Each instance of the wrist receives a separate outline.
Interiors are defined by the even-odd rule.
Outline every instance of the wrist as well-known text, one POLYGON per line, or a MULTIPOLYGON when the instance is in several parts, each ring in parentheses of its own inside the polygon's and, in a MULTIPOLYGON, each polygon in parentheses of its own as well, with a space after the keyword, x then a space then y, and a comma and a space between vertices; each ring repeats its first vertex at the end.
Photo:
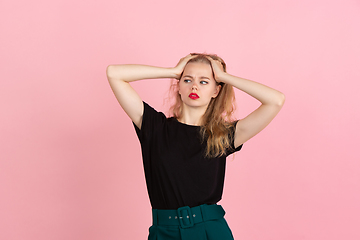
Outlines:
POLYGON ((179 79, 180 75, 181 77, 182 70, 181 72, 175 67, 170 67, 172 68, 167 68, 168 74, 170 79, 171 78, 179 79))
POLYGON ((216 76, 216 81, 220 83, 220 82, 228 84, 228 80, 227 82, 229 75, 229 74, 225 72, 222 73, 216 76))

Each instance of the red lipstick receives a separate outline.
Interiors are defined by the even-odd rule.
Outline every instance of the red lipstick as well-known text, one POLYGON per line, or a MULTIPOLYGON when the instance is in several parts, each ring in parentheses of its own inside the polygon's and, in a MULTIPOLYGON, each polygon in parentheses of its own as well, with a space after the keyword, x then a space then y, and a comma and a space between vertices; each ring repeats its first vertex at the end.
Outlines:
POLYGON ((189 95, 189 99, 190 98, 194 100, 198 99, 200 97, 195 93, 190 93, 189 95))

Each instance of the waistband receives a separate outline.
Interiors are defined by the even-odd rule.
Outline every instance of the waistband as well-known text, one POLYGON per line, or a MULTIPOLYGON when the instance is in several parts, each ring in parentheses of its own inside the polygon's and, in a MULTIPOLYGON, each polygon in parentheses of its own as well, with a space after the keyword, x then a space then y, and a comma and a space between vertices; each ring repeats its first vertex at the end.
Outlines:
POLYGON ((152 209, 153 225, 175 226, 179 226, 183 228, 188 228, 194 226, 194 224, 200 223, 206 221, 219 219, 224 218, 225 212, 221 205, 209 205, 206 204, 190 208, 187 206, 179 208, 175 210, 152 209))

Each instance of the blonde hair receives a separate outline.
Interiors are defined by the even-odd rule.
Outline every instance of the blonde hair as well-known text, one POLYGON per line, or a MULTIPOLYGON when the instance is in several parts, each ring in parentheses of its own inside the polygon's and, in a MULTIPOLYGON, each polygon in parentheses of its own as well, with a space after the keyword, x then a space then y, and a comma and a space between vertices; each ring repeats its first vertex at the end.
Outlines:
MULTIPOLYGON (((221 156, 225 154, 227 149, 231 148, 232 139, 229 131, 233 130, 234 126, 232 119, 232 115, 235 110, 235 94, 232 86, 224 83, 217 83, 221 85, 221 88, 217 97, 211 99, 206 111, 202 117, 202 122, 200 132, 203 142, 206 142, 205 157, 212 158, 221 156)), ((175 96, 175 103, 170 107, 170 111, 173 116, 178 119, 182 117, 182 101, 179 93, 178 92, 178 80, 170 86, 175 96)), ((188 63, 195 62, 205 63, 211 65, 211 61, 206 57, 210 57, 215 60, 220 61, 226 73, 226 65, 223 59, 222 59, 216 55, 206 54, 199 54, 195 53, 196 57, 189 60, 188 63)))

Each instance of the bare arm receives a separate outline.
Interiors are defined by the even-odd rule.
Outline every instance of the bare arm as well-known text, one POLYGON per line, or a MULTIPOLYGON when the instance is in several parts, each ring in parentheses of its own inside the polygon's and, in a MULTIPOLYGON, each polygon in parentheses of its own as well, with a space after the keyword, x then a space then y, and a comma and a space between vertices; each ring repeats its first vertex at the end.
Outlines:
POLYGON ((178 78, 181 74, 188 60, 193 57, 189 55, 180 60, 177 66, 173 68, 166 68, 143 65, 128 64, 124 65, 109 65, 107 68, 107 77, 110 85, 117 99, 121 106, 137 127, 141 129, 141 125, 143 113, 143 105, 142 101, 140 97, 137 93, 131 86, 129 82, 146 79, 171 78, 178 78))
POLYGON ((250 95, 255 98, 261 102, 261 106, 259 107, 243 119, 239 120, 236 126, 235 136, 234 143, 236 147, 242 144, 254 136, 266 127, 275 117, 281 109, 285 101, 285 97, 283 93, 259 83, 249 80, 231 75, 223 71, 220 63, 212 60, 212 66, 214 71, 215 77, 218 82, 222 82, 229 84, 250 95))

